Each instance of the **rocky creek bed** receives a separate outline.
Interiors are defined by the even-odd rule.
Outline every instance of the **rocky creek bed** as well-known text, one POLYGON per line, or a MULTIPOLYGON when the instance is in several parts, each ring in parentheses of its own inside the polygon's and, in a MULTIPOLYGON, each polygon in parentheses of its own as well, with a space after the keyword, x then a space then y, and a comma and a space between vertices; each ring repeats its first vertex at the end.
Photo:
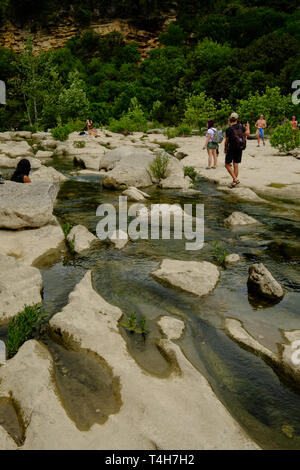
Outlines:
MULTIPOLYGON (((195 185, 197 192, 189 191, 182 169, 174 162, 170 179, 177 182, 177 188, 162 189, 152 186, 145 188, 150 197, 149 203, 203 203, 205 207, 205 245, 201 251, 185 251, 185 240, 132 240, 121 250, 97 240, 81 253, 71 255, 65 247, 58 222, 84 226, 94 235, 98 219, 96 209, 101 202, 117 204, 125 183, 129 186, 147 177, 139 167, 134 181, 127 179, 126 165, 110 170, 108 162, 98 154, 95 140, 90 140, 91 152, 87 155, 99 168, 102 162, 108 172, 114 171, 107 184, 102 185, 106 175, 96 169, 74 171, 71 141, 66 144, 63 157, 62 145, 57 145, 57 153, 43 162, 42 184, 61 184, 53 210, 56 219, 49 217, 49 203, 38 227, 28 227, 28 220, 13 211, 11 219, 18 227, 7 228, 8 214, 0 231, 2 256, 17 258, 21 289, 26 289, 27 270, 31 268, 31 284, 36 281, 35 303, 42 285, 42 301, 50 323, 39 340, 32 340, 24 344, 17 355, 0 368, 0 448, 190 448, 275 448, 300 449, 299 385, 296 376, 279 367, 264 354, 230 331, 230 319, 235 320, 260 345, 274 355, 289 341, 283 332, 300 330, 299 305, 300 290, 299 247, 300 219, 299 207, 285 194, 282 203, 270 196, 259 204, 251 193, 224 192, 216 185, 201 177, 195 185), (239 254, 240 261, 217 269, 219 274, 211 287, 201 297, 163 282, 153 275, 166 259, 171 260, 216 263, 212 247, 217 240, 226 252, 239 254), (283 298, 270 302, 248 294, 247 282, 249 265, 262 262, 284 289, 283 298), (128 332, 118 321, 131 315, 134 310, 138 319, 145 315, 149 332, 146 338, 128 332), (223 223, 233 212, 240 212, 254 218, 259 223, 231 225, 223 223), (182 321, 184 330, 175 335, 176 325, 160 326, 159 321, 165 317, 182 321), (45 170, 53 167, 68 179, 59 177, 45 170), (204 409, 215 411, 208 416, 204 409), (28 245, 32 239, 36 240, 28 250, 28 245)), ((141 144, 140 135, 124 137, 103 134, 101 142, 116 147, 141 144)), ((182 146, 191 162, 194 155, 188 151, 198 142, 183 140, 182 146)), ((10 318, 20 310, 19 303, 14 310, 10 303, 6 309, 10 318)), ((141 147, 148 154, 159 146, 155 142, 141 147)), ((2 322, 0 338, 6 339, 6 325, 2 322)), ((19 152, 24 152, 26 139, 19 137, 23 142, 19 152)), ((47 149, 50 138, 46 136, 43 148, 47 149)), ((8 168, 1 173, 8 176, 12 170, 8 168)), ((159 140, 162 136, 150 137, 149 141, 159 140)), ((7 298, 10 298, 12 286, 8 286, 7 298)), ((203 151, 202 163, 204 168, 206 156, 203 151)), ((2 149, 11 151, 11 143, 2 149)))

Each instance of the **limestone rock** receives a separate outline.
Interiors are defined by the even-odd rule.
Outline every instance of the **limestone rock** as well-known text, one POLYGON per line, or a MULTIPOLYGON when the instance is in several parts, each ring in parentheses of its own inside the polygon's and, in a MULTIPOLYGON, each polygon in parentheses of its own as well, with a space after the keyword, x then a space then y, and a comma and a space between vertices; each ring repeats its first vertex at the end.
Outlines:
POLYGON ((28 184, 23 184, 7 181, 0 188, 0 228, 17 229, 28 227, 41 227, 53 221, 52 214, 54 204, 59 187, 56 183, 37 182, 28 184))
POLYGON ((144 198, 149 198, 150 196, 146 193, 134 187, 130 187, 124 191, 123 192, 122 194, 127 197, 129 201, 141 201, 146 199, 144 198))
POLYGON ((101 161, 100 170, 105 168, 108 172, 104 174, 103 181, 103 186, 109 189, 117 189, 126 188, 133 186, 137 188, 150 186, 152 182, 149 172, 149 166, 155 157, 150 153, 142 152, 138 151, 134 148, 124 146, 108 152, 104 155, 101 161))
POLYGON ((64 235, 60 226, 58 225, 47 225, 37 229, 18 230, 14 231, 10 230, 0 230, 0 254, 11 256, 28 265, 32 265, 40 258, 51 251, 57 251, 64 242, 64 235))
POLYGON ((201 297, 201 296, 206 295, 216 287, 220 274, 218 269, 214 264, 204 261, 183 261, 167 259, 164 259, 161 264, 159 269, 151 273, 155 278, 168 283, 173 286, 194 294, 201 297))
POLYGON ((30 178, 32 182, 37 182, 44 181, 46 182, 61 183, 69 179, 68 178, 68 177, 59 172, 54 168, 52 167, 42 166, 41 168, 34 172, 30 174, 30 178))
POLYGON ((35 154, 35 158, 43 160, 45 159, 49 159, 53 156, 53 152, 51 151, 46 151, 40 150, 35 154))
POLYGON ((236 263, 236 262, 240 261, 240 256, 237 254, 230 254, 226 256, 225 261, 226 264, 236 263))
POLYGON ((255 295, 275 300, 283 297, 284 292, 280 284, 276 281, 272 275, 262 263, 258 264, 254 264, 250 266, 249 271, 248 286, 248 290, 255 295))
POLYGON ((109 238, 111 242, 116 246, 114 247, 120 250, 126 246, 129 240, 127 233, 122 230, 116 230, 109 234, 109 238))
POLYGON ((161 188, 166 189, 176 189, 189 190, 192 180, 188 176, 184 177, 184 169, 182 164, 174 157, 170 157, 168 164, 166 175, 166 178, 162 179, 159 184, 161 188))
POLYGON ((240 225, 244 225, 259 224, 259 222, 255 219, 241 212, 233 212, 229 217, 224 220, 224 224, 227 226, 231 227, 240 225))
POLYGON ((17 142, 13 141, 3 142, 0 141, 0 153, 1 153, 11 158, 21 157, 22 158, 26 158, 32 156, 33 156, 32 150, 28 143, 25 141, 17 142))
POLYGON ((175 340, 179 339, 182 335, 185 328, 185 326, 184 322, 178 319, 172 317, 166 316, 164 316, 159 319, 158 324, 160 327, 162 331, 167 337, 170 340, 175 340))
POLYGON ((1 268, 0 273, 0 323, 12 317, 24 309, 24 305, 33 305, 41 302, 42 279, 39 270, 33 267, 29 267, 9 256, 0 255, 0 264, 1 268))
POLYGON ((74 249, 76 253, 80 253, 85 250, 89 248, 94 241, 98 240, 85 226, 81 225, 77 225, 72 228, 67 237, 67 240, 72 243, 74 243, 74 249))
POLYGON ((4 428, 0 425, 0 450, 16 450, 17 448, 17 446, 15 442, 10 436, 4 428))
POLYGON ((226 193, 230 194, 235 197, 236 197, 240 200, 242 200, 252 202, 266 203, 267 201, 266 200, 259 197, 254 191, 249 188, 245 187, 236 187, 233 189, 231 189, 225 186, 219 186, 217 189, 226 193))

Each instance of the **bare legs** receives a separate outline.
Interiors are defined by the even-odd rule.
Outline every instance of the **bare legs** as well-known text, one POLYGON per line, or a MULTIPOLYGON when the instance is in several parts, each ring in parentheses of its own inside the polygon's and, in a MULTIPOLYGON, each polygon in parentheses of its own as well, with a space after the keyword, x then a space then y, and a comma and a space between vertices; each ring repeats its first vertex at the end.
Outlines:
POLYGON ((239 164, 237 163, 233 163, 233 169, 231 164, 227 164, 226 162, 225 167, 231 176, 233 180, 233 182, 237 182, 238 180, 239 168, 239 164))
POLYGON ((214 168, 218 167, 217 166, 217 156, 216 149, 207 149, 208 155, 208 168, 211 168, 212 162, 213 159, 214 161, 214 168))

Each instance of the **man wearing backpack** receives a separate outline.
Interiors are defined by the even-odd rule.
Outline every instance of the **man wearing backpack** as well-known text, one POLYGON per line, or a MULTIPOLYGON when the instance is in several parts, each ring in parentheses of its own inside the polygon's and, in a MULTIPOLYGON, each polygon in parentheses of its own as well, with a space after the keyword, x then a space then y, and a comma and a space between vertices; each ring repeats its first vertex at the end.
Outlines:
POLYGON ((232 113, 229 118, 229 122, 230 126, 226 130, 226 135, 224 151, 225 155, 225 167, 231 176, 233 180, 229 187, 233 188, 241 182, 238 180, 239 168, 239 163, 241 163, 242 155, 243 150, 246 148, 246 142, 247 138, 250 134, 250 129, 248 121, 245 127, 238 122, 238 113, 232 113), (233 168, 231 167, 233 162, 233 168))

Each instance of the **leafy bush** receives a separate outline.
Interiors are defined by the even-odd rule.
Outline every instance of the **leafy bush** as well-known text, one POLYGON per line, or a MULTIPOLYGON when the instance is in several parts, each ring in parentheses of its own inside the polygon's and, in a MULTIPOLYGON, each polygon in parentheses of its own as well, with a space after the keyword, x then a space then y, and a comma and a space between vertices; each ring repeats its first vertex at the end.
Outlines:
POLYGON ((300 147, 300 132, 298 129, 294 130, 289 122, 286 123, 275 128, 271 137, 270 142, 273 147, 279 149, 280 152, 284 152, 286 153, 296 148, 300 147))
POLYGON ((62 141, 66 141, 68 138, 70 133, 72 132, 70 126, 66 125, 60 125, 53 129, 51 129, 51 133, 54 139, 57 140, 62 141))
POLYGON ((118 133, 122 133, 127 134, 131 132, 145 132, 147 129, 147 119, 142 108, 137 99, 135 97, 131 99, 129 108, 127 112, 118 120, 114 119, 114 118, 110 120, 109 129, 110 131, 118 133))
POLYGON ((192 95, 185 100, 186 108, 184 114, 184 122, 191 126, 195 128, 200 128, 206 126, 208 120, 214 118, 216 111, 216 107, 215 103, 213 99, 206 96, 205 92, 202 92, 198 95, 192 95))
POLYGON ((224 267, 225 265, 225 261, 227 254, 226 249, 222 249, 220 246, 218 241, 215 241, 213 245, 213 257, 217 264, 224 267))
POLYGON ((165 152, 161 152, 154 160, 150 165, 150 171, 155 178, 159 180, 160 180, 166 177, 166 172, 170 156, 165 152))
POLYGON ((43 310, 42 311, 38 304, 33 306, 25 306, 23 311, 17 314, 17 316, 10 320, 8 328, 8 336, 6 344, 8 357, 9 358, 13 357, 16 354, 23 343, 32 338, 40 331, 41 321, 45 314, 43 310))
POLYGON ((194 183, 198 175, 194 167, 185 166, 184 169, 184 176, 189 176, 192 180, 194 183))
POLYGON ((159 146, 166 152, 173 155, 175 150, 179 147, 178 144, 170 142, 158 142, 159 146))

